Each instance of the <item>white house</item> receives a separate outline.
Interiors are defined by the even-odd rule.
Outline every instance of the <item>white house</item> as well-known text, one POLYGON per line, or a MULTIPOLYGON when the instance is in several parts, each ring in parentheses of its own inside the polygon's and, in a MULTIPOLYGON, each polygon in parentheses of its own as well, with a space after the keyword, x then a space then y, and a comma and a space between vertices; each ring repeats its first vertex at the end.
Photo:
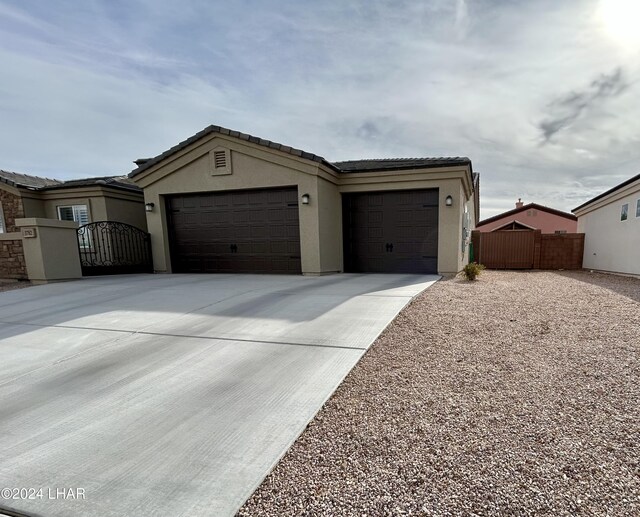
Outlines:
POLYGON ((640 173, 622 183, 588 201, 572 210, 578 219, 578 232, 585 233, 585 240, 583 268, 640 276, 640 173))

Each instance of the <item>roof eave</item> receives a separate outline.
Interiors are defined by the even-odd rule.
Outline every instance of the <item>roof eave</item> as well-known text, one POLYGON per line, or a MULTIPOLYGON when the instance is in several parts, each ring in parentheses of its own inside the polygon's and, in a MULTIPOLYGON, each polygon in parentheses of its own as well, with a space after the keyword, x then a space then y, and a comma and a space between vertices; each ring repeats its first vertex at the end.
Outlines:
POLYGON ((586 208, 590 205, 596 202, 601 200, 607 196, 614 193, 619 190, 635 182, 636 181, 640 180, 640 174, 638 174, 616 186, 598 195, 584 203, 575 208, 570 211, 575 214, 578 211, 582 210, 586 208))

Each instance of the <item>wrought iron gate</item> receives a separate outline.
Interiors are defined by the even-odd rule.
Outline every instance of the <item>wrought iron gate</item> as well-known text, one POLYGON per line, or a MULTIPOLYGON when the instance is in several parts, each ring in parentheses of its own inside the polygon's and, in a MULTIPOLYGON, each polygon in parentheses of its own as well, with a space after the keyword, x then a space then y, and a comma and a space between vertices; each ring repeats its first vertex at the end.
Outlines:
POLYGON ((153 269, 149 234, 141 229, 125 223, 109 221, 100 221, 81 226, 77 231, 80 257, 83 276, 136 273, 152 273, 153 269))

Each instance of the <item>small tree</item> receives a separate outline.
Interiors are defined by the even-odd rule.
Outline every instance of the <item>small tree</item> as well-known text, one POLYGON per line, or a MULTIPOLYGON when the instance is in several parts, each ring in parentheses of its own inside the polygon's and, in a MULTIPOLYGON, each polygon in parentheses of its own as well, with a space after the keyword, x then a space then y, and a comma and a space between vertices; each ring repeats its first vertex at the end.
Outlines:
POLYGON ((485 268, 485 266, 481 264, 474 262, 469 262, 463 269, 463 273, 466 279, 470 281, 474 281, 480 274, 485 268))

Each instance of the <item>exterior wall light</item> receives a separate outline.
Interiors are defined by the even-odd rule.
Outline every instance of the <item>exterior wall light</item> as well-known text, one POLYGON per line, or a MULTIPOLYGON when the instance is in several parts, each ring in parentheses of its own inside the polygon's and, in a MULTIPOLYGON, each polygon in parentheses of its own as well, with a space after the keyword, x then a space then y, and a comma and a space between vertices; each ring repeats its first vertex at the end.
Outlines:
POLYGON ((307 205, 309 204, 310 200, 310 195, 308 194, 303 194, 301 197, 302 204, 307 205))
POLYGON ((148 212, 153 212, 155 204, 152 202, 145 204, 145 211, 148 212))
POLYGON ((453 204, 453 199, 451 195, 448 195, 445 200, 445 202, 446 206, 451 207, 453 204))

